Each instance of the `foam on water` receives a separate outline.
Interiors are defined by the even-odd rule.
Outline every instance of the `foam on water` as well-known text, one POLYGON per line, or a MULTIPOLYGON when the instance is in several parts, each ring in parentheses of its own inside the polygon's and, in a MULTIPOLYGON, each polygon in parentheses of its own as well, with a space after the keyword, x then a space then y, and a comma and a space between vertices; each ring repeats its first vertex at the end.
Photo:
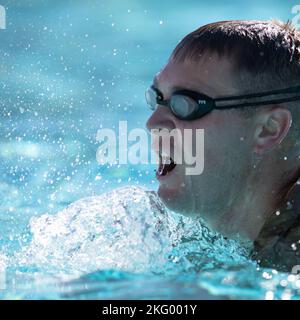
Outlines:
POLYGON ((99 196, 85 198, 77 201, 55 215, 45 214, 37 218, 31 218, 30 226, 33 237, 31 243, 14 256, 15 263, 28 267, 33 266, 39 271, 78 275, 97 270, 114 269, 132 272, 148 272, 161 273, 197 269, 205 269, 215 267, 221 263, 241 263, 247 261, 246 252, 237 242, 225 239, 219 235, 208 230, 201 221, 182 217, 168 211, 160 201, 155 192, 136 187, 124 187, 99 196))
POLYGON ((208 229, 201 219, 191 219, 168 211, 160 201, 155 192, 132 186, 127 186, 99 196, 81 199, 54 215, 47 214, 31 219, 30 226, 32 237, 31 242, 9 257, 1 256, 1 272, 6 269, 6 282, 8 290, 4 292, 3 298, 55 298, 148 298, 165 299, 189 297, 223 297, 252 299, 273 298, 299 298, 300 280, 298 276, 285 274, 272 270, 258 268, 255 262, 249 260, 247 249, 237 241, 226 239, 219 234, 208 229))

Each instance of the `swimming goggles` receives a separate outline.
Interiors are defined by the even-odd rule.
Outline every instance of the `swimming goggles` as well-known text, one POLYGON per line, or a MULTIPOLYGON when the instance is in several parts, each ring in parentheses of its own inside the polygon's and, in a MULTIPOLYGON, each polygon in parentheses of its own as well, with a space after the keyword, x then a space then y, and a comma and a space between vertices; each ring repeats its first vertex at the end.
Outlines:
POLYGON ((260 106, 300 100, 300 86, 291 87, 284 89, 270 91, 244 95, 223 97, 214 99, 204 94, 188 90, 183 90, 175 91, 169 100, 164 100, 162 93, 153 85, 145 91, 146 101, 151 110, 155 110, 158 105, 168 107, 177 118, 184 120, 192 120, 200 118, 212 111, 212 110, 217 109, 221 110, 225 109, 240 108, 254 106, 260 106))

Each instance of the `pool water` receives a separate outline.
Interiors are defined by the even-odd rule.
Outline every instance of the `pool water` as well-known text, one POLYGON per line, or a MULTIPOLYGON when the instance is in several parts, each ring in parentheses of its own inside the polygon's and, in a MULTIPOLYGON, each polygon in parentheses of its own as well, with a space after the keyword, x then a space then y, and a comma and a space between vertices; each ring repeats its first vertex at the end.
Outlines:
POLYGON ((274 270, 260 269, 255 262, 249 260, 249 244, 233 240, 224 239, 221 235, 210 231, 201 220, 195 220, 172 213, 165 209, 155 192, 140 187, 126 186, 98 196, 86 197, 75 202, 56 214, 45 214, 31 219, 30 224, 31 240, 19 250, 9 256, 3 255, 1 268, 6 271, 1 284, 5 285, 2 298, 47 299, 121 298, 176 299, 240 298, 249 299, 276 298, 297 298, 300 285, 298 276, 279 273, 274 270))
POLYGON ((175 214, 163 207, 155 192, 157 185, 153 165, 99 165, 96 160, 96 152, 99 145, 96 139, 97 130, 101 128, 116 128, 120 120, 127 120, 129 128, 144 127, 149 114, 144 102, 144 91, 168 57, 172 49, 183 36, 200 25, 211 21, 229 19, 264 19, 277 17, 286 20, 292 17, 290 1, 249 1, 211 2, 189 1, 180 3, 142 0, 114 1, 37 1, 1 1, 6 9, 6 30, 0 30, 0 84, 1 88, 0 129, 0 192, 2 200, 0 206, 0 299, 114 299, 123 298, 176 299, 206 298, 267 299, 300 299, 300 281, 299 276, 260 268, 249 257, 249 245, 235 240, 226 240, 220 235, 209 230, 201 220, 194 221, 175 214))

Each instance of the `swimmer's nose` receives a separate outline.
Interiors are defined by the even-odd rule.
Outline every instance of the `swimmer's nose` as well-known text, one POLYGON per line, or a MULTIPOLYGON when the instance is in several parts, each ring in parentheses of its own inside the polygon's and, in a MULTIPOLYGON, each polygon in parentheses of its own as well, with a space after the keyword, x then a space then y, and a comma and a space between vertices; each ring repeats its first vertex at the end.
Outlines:
POLYGON ((166 107, 162 106, 157 106, 156 110, 155 110, 147 121, 146 126, 149 132, 150 131, 154 129, 166 129, 170 130, 175 129, 175 125, 172 114, 166 107))

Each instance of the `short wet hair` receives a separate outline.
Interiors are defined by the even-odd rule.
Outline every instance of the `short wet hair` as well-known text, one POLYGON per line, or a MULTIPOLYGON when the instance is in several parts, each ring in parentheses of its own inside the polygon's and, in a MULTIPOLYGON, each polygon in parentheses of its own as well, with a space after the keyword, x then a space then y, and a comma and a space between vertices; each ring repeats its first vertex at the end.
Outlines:
POLYGON ((207 24, 197 29, 184 37, 175 48, 171 56, 175 61, 182 61, 188 58, 197 61, 203 54, 210 53, 216 53, 221 57, 225 56, 232 58, 234 70, 239 74, 238 83, 244 87, 244 92, 249 92, 254 89, 255 83, 252 82, 250 89, 245 82, 249 82, 249 78, 245 74, 256 78, 256 84, 258 88, 267 90, 275 87, 282 88, 294 85, 300 85, 300 33, 289 20, 287 23, 277 20, 262 21, 256 20, 234 20, 232 21, 223 21, 207 24))
MULTIPOLYGON (((184 37, 178 44, 173 51, 170 58, 176 61, 182 62, 186 59, 196 61, 206 54, 216 54, 221 58, 223 57, 231 59, 234 75, 235 86, 241 94, 287 88, 287 87, 300 85, 300 31, 295 28, 290 21, 285 23, 279 20, 269 20, 265 21, 255 20, 234 20, 216 22, 205 25, 197 29, 184 37)), ((300 101, 285 103, 281 106, 289 109, 292 115, 293 122, 286 140, 291 142, 291 145, 296 145, 300 138, 300 101)), ((252 117, 260 107, 246 107, 248 108, 234 109, 243 117, 252 117)), ((296 152, 300 151, 300 147, 297 147, 296 152)))

